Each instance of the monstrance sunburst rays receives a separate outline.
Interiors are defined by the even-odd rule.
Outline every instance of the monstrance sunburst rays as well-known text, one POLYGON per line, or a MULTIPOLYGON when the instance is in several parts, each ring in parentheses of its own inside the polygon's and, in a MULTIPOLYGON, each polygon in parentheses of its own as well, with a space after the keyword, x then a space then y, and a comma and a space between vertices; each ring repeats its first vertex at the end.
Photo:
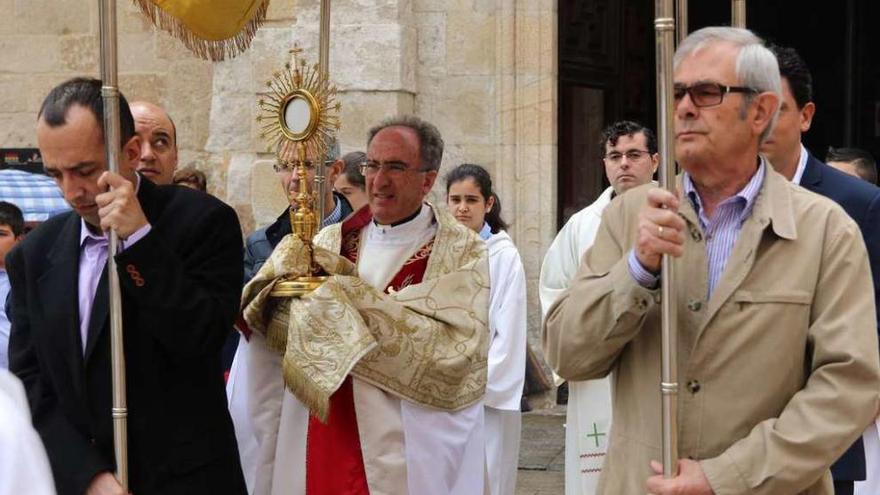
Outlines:
POLYGON ((259 101, 260 113, 257 118, 260 125, 260 137, 267 142, 267 151, 277 153, 278 157, 294 157, 297 142, 302 142, 309 157, 324 156, 333 137, 340 127, 339 112, 341 105, 336 99, 337 89, 335 85, 330 84, 328 77, 317 64, 309 65, 297 56, 301 49, 295 48, 291 50, 294 62, 285 64, 285 69, 274 73, 273 78, 266 83, 267 92, 259 101), (285 121, 286 106, 295 98, 301 98, 309 102, 314 115, 310 126, 298 133, 286 126, 285 121))

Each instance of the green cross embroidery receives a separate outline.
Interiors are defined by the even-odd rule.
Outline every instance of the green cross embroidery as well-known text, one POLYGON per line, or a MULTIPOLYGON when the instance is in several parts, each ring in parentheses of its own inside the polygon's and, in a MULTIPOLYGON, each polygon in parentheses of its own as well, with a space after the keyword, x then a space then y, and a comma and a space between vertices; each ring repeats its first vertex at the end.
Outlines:
POLYGON ((594 421, 593 426, 593 432, 586 435, 589 438, 593 438, 595 442, 597 449, 599 446, 599 437, 607 435, 604 433, 600 433, 598 430, 597 425, 594 421))

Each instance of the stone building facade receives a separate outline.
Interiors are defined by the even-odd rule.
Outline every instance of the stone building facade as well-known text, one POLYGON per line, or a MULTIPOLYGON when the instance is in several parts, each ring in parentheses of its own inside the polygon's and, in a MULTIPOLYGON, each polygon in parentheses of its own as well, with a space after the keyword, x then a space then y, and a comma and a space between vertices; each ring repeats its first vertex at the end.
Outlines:
MULTIPOLYGON (((446 142, 442 172, 462 162, 482 163, 492 173, 514 241, 520 250, 528 278, 530 331, 533 348, 538 351, 540 311, 537 301, 537 282, 542 256, 556 232, 557 61, 556 1, 550 0, 336 0, 332 2, 330 72, 342 102, 340 142, 344 151, 364 149, 367 129, 382 118, 401 113, 414 113, 438 125, 446 142)), ((267 21, 259 30, 249 50, 233 60, 212 64, 193 57, 175 39, 154 29, 129 2, 119 1, 120 88, 130 100, 149 99, 168 109, 178 128, 181 166, 193 165, 207 173, 210 191, 237 208, 246 234, 277 217, 284 199, 271 171, 271 156, 257 134, 257 102, 267 80, 290 59, 289 51, 296 42, 304 51, 302 55, 313 62, 317 60, 319 0, 272 0, 267 21)), ((35 147, 34 120, 42 98, 54 84, 74 75, 98 75, 97 2, 77 0, 0 0, 0 10, 8 20, 0 23, 0 147, 35 147)), ((443 201, 441 180, 433 193, 435 201, 443 201)))

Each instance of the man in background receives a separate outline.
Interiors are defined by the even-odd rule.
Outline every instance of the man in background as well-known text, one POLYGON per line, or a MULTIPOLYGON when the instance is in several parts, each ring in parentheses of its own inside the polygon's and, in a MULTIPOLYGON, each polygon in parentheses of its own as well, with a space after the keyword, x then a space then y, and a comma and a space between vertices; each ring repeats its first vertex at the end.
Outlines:
POLYGON ((24 228, 24 221, 22 212, 16 205, 0 200, 0 369, 8 369, 8 348, 10 329, 10 324, 6 309, 6 304, 10 286, 5 263, 6 254, 20 241, 24 228))
POLYGON ((141 138, 140 154, 136 167, 137 171, 155 183, 161 185, 172 184, 172 178, 178 164, 178 156, 176 127, 167 112, 157 105, 143 101, 139 101, 131 103, 131 111, 135 121, 136 134, 141 138))
MULTIPOLYGON (((816 108, 813 99, 811 74, 805 62, 792 47, 770 46, 778 61, 782 85, 782 102, 776 127, 766 142, 762 145, 761 150, 776 170, 792 182, 838 203, 858 224, 866 245, 873 274, 873 292, 878 311, 875 322, 880 322, 880 189, 854 177, 841 172, 821 162, 808 152, 802 143, 802 134, 809 130, 816 108)), ((866 476, 865 454, 862 441, 860 437, 832 467, 836 493, 840 495, 852 494, 854 481, 864 480, 866 476)), ((877 434, 872 424, 867 434, 877 434)))
MULTIPOLYGON (((257 467, 257 440, 254 434, 253 422, 248 406, 248 341, 250 334, 246 331, 241 335, 235 331, 224 349, 224 354, 232 354, 231 363, 224 355, 224 363, 229 363, 229 373, 226 388, 227 398, 236 433, 244 475, 249 491, 253 490, 257 467)), ((274 167, 281 186, 289 200, 290 206, 284 210, 275 222, 254 232, 247 237, 244 258, 245 282, 249 281, 261 268, 281 240, 292 231, 290 220, 290 211, 298 206, 295 199, 299 192, 299 182, 296 169, 290 161, 292 156, 280 155, 274 167)), ((328 185, 325 192, 326 212, 320 228, 342 221, 352 213, 352 208, 344 195, 335 192, 328 185)), ((334 141, 327 153, 325 165, 325 184, 332 185, 342 171, 343 161, 339 159, 339 145, 334 141)), ((314 159, 308 156, 305 166, 308 183, 313 187, 316 170, 314 159)))
MULTIPOLYGON (((604 211, 614 197, 643 184, 650 182, 659 162, 656 137, 652 130, 636 122, 619 121, 603 129, 600 145, 603 151, 602 158, 610 185, 595 202, 573 215, 558 234, 545 255, 541 271, 539 284, 542 313, 544 316, 558 296, 567 288, 577 272, 582 256, 593 243, 604 211)), ((568 382, 569 396, 566 412, 565 469, 566 495, 590 495, 594 493, 599 476, 602 458, 607 446, 607 441, 597 442, 598 437, 587 437, 595 423, 598 433, 609 433, 611 424, 611 400, 609 379, 568 382)))
POLYGON ((828 165, 845 173, 862 179, 871 184, 877 184, 878 175, 876 162, 873 156, 868 152, 861 149, 848 147, 846 148, 831 148, 830 146, 825 158, 828 165))

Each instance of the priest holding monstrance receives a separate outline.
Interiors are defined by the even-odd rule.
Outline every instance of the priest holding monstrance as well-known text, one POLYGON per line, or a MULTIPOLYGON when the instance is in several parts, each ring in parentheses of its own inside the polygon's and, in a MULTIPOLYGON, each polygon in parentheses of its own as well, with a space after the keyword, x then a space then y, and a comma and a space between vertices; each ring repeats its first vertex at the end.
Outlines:
MULTIPOLYGON (((324 228, 312 240, 303 226, 311 221, 301 204, 292 223, 296 232, 284 238, 245 290, 242 298, 243 318, 253 333, 248 350, 250 407, 260 452, 254 488, 256 494, 418 494, 481 493, 483 488, 482 408, 487 362, 488 265, 485 246, 476 234, 424 200, 439 173, 444 141, 435 126, 411 116, 387 120, 369 131, 367 159, 362 166, 370 204, 341 223, 324 228)), ((277 110, 281 136, 302 149, 322 144, 300 136, 312 126, 295 122, 299 115, 321 120, 322 105, 316 105, 293 85, 268 108, 277 110)))

